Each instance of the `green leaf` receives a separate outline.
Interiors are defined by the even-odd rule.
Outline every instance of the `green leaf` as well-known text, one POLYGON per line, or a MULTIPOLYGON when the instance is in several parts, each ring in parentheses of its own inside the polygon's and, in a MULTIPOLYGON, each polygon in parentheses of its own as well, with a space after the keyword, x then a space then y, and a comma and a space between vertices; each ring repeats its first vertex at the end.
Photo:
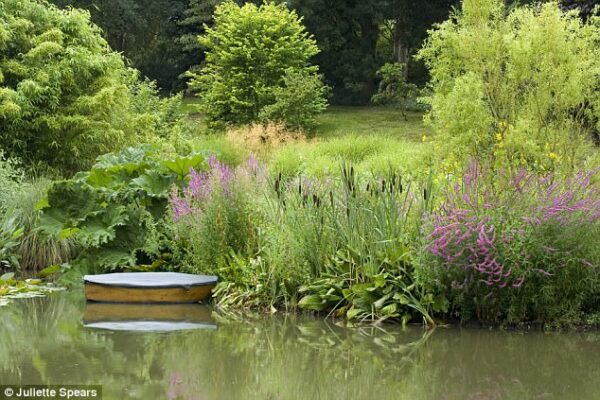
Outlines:
POLYGON ((132 183, 135 188, 143 190, 151 197, 166 198, 168 195, 170 189, 174 182, 174 179, 170 176, 161 174, 156 171, 148 171, 148 172, 132 180, 132 183))
POLYGON ((190 168, 198 169, 198 168, 205 158, 204 154, 197 153, 193 153, 188 156, 184 157, 177 157, 173 159, 169 160, 165 160, 160 163, 170 171, 174 173, 182 180, 189 172, 190 168))
POLYGON ((116 227, 125 225, 128 220, 125 206, 115 206, 106 208, 103 212, 94 215, 86 219, 84 223, 82 224, 77 237, 84 245, 92 247, 97 247, 116 238, 116 227))
POLYGON ((312 310, 316 311, 320 311, 324 310, 326 306, 326 302, 318 295, 309 295, 304 297, 299 301, 298 305, 300 308, 312 310))

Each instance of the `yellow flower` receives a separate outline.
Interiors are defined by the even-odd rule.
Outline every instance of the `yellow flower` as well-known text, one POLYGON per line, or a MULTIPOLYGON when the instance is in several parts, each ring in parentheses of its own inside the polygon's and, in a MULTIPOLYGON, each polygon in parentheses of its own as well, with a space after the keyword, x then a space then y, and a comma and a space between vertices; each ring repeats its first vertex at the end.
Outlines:
POLYGON ((427 139, 427 135, 423 135, 422 138, 422 142, 426 142, 428 138, 427 139))
POLYGON ((496 135, 495 136, 497 141, 502 141, 503 139, 503 137, 501 133, 496 133, 496 135))
POLYGON ((556 161, 558 157, 556 153, 552 152, 551 151, 548 155, 550 159, 554 161, 555 159, 556 161))

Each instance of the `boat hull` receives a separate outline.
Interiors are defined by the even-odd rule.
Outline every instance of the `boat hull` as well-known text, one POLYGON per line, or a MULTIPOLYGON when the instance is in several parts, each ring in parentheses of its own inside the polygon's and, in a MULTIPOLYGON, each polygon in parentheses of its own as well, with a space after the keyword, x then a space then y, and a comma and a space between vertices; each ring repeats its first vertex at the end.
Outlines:
POLYGON ((206 300, 210 297, 213 289, 216 285, 205 285, 193 286, 185 288, 181 287, 153 288, 141 288, 123 287, 103 285, 86 282, 84 286, 86 299, 89 301, 114 303, 195 303, 206 300))

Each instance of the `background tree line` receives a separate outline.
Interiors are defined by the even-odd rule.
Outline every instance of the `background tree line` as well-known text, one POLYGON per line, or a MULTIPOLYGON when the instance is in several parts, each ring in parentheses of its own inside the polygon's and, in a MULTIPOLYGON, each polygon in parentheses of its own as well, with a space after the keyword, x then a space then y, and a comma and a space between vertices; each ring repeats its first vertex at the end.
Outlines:
MULTIPOLYGON (((333 88, 332 102, 339 104, 367 104, 377 89, 377 70, 387 62, 400 62, 408 65, 404 72, 411 83, 424 84, 428 78, 426 69, 412 57, 422 45, 431 26, 447 18, 453 8, 459 6, 461 0, 431 0, 426 2, 417 0, 288 0, 287 5, 301 16, 309 32, 313 34, 321 51, 314 58, 314 63, 318 65, 327 85, 333 88)), ((70 6, 89 10, 93 22, 103 29, 105 38, 114 50, 122 53, 144 76, 156 81, 163 92, 176 92, 186 88, 184 73, 203 62, 204 52, 196 37, 204 32, 203 24, 212 25, 214 8, 223 0, 50 0, 61 8, 70 6)), ((563 8, 580 9, 584 18, 591 13, 598 0, 562 0, 563 8)), ((261 1, 236 0, 238 4, 261 1)), ((518 3, 530 3, 530 0, 519 0, 518 3)))

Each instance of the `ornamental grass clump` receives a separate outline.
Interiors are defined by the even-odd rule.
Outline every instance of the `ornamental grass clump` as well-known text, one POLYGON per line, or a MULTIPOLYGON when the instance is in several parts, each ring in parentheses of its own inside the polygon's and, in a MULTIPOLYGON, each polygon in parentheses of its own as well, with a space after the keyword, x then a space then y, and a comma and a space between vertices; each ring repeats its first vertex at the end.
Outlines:
POLYGON ((600 282, 597 275, 600 263, 600 190, 593 180, 598 173, 597 169, 568 178, 557 175, 538 176, 522 170, 516 173, 499 173, 492 178, 489 170, 473 162, 464 175, 462 184, 456 184, 445 191, 442 205, 431 217, 431 225, 426 235, 425 260, 419 271, 421 281, 433 286, 451 302, 451 311, 465 321, 472 318, 492 322, 502 321, 579 322, 585 313, 597 312, 600 306, 600 282))

